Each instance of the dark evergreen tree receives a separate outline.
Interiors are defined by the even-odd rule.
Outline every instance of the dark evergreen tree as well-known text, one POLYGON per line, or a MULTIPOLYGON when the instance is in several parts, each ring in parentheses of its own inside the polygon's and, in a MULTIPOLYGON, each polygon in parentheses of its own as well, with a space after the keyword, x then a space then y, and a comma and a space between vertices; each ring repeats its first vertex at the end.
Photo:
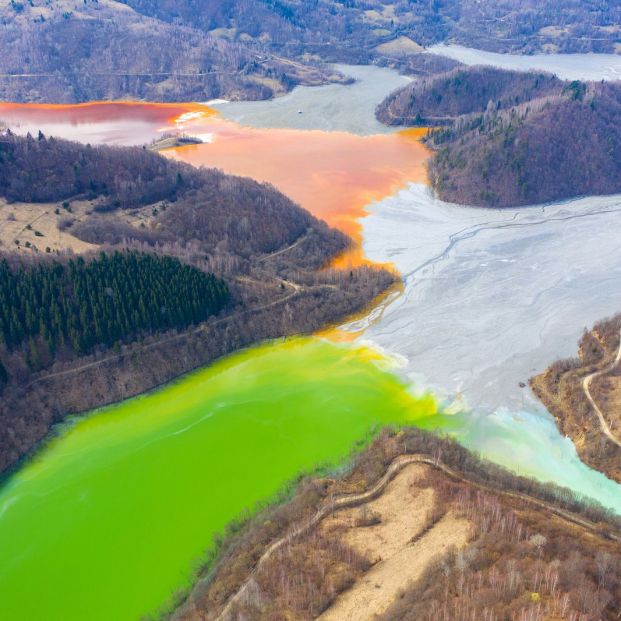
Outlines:
POLYGON ((1 361, 0 363, 0 390, 1 390, 3 386, 7 383, 9 379, 9 375, 6 369, 2 363, 1 361))
POLYGON ((81 257, 64 265, 57 261, 12 271, 6 261, 0 262, 0 336, 9 350, 27 343, 30 363, 34 368, 39 364, 37 342, 46 343, 51 354, 64 345, 68 345, 78 354, 84 354, 98 344, 110 346, 119 341, 131 340, 139 334, 184 327, 197 323, 220 311, 229 299, 228 288, 224 281, 170 257, 127 251, 108 255, 102 252, 97 259, 87 262, 81 257))

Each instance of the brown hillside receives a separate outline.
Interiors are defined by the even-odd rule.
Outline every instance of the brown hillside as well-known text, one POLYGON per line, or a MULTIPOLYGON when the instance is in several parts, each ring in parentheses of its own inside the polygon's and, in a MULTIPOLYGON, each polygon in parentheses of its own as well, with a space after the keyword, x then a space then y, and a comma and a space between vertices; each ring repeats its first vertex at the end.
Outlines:
POLYGON ((543 373, 532 378, 530 382, 534 392, 555 417, 562 432, 573 440, 582 459, 592 467, 601 471, 614 480, 621 482, 621 380, 621 366, 618 359, 620 345, 621 315, 617 317, 600 322, 584 334, 580 342, 578 358, 555 362, 543 373))
POLYGON ((209 561, 193 591, 171 617, 178 621, 305 621, 313 619, 328 621, 412 619, 457 621, 475 619, 539 620, 616 619, 621 597, 621 552, 618 520, 575 503, 563 509, 562 492, 515 476, 476 458, 457 445, 413 428, 384 434, 357 458, 352 470, 342 478, 305 481, 290 501, 261 513, 241 528, 237 525, 218 553, 217 562, 209 561))

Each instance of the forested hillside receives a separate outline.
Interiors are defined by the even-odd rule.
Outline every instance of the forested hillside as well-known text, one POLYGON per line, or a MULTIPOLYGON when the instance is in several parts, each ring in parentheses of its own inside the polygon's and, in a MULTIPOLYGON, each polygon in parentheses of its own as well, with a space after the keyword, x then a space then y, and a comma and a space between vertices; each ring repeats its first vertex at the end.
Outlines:
POLYGON ((8 101, 32 101, 67 103, 93 100, 138 99, 153 101, 204 101, 221 97, 229 99, 265 99, 285 92, 298 83, 319 84, 341 78, 332 71, 301 63, 287 63, 277 58, 260 56, 242 41, 235 42, 211 35, 190 26, 168 23, 136 13, 121 3, 108 0, 61 1, 31 0, 27 2, 0 2, 0 46, 4 52, 0 58, 0 99, 8 101))
POLYGON ((517 52, 521 53, 546 52, 576 53, 581 52, 616 52, 619 35, 618 26, 621 21, 621 5, 614 0, 556 0, 552 2, 542 2, 538 0, 440 0, 440 12, 450 26, 449 40, 472 47, 500 52, 517 52))
POLYGON ((577 357, 555 361, 543 372, 529 379, 533 391, 555 418, 562 434, 572 439, 582 460, 591 467, 603 472, 608 478, 621 483, 621 436, 618 430, 621 426, 621 375, 617 356, 620 347, 621 315, 598 322, 592 329, 584 331, 579 343, 577 357))
POLYGON ((388 97, 377 109, 377 117, 387 125, 441 126, 429 133, 427 142, 435 152, 428 165, 430 182, 440 198, 449 202, 488 207, 507 207, 547 202, 589 194, 609 194, 621 191, 621 125, 616 120, 621 112, 621 86, 615 82, 598 83, 564 82, 551 75, 538 72, 518 72, 486 67, 461 67, 445 73, 418 79, 388 97))
POLYGON ((207 169, 197 169, 141 148, 92 147, 46 137, 18 137, 5 131, 0 140, 0 194, 14 213, 35 208, 52 220, 45 234, 30 224, 36 244, 22 240, 25 230, 1 239, 3 261, 0 266, 0 471, 12 465, 46 435, 52 425, 69 415, 144 392, 190 370, 257 341, 314 331, 361 309, 394 282, 395 276, 383 269, 368 266, 340 271, 324 267, 353 242, 316 218, 269 185, 207 169), (89 241, 78 258, 71 249, 37 248, 52 236, 59 238, 89 241))
POLYGON ((613 1, 558 0, 553 3, 512 0, 496 2, 472 0, 423 0, 388 2, 384 0, 314 0, 306 3, 295 0, 165 0, 58 0, 18 0, 0 2, 0 45, 4 52, 0 60, 0 100, 64 102, 134 98, 156 101, 203 101, 219 97, 230 99, 265 99, 287 91, 297 84, 317 84, 343 79, 322 64, 326 61, 373 62, 388 63, 415 74, 426 73, 432 64, 419 47, 441 42, 452 42, 502 52, 560 51, 565 52, 614 52, 618 46, 621 6, 613 1))
POLYGON ((565 84, 561 95, 536 99, 508 109, 489 109, 483 114, 464 116, 451 127, 432 133, 429 141, 437 150, 429 165, 429 174, 432 185, 442 199, 452 202, 493 207, 515 206, 548 202, 588 194, 613 194, 621 191, 621 125, 617 122, 621 111, 621 86, 617 83, 573 83, 565 84))
POLYGON ((97 199, 94 216, 163 202, 166 209, 159 214, 158 225, 148 231, 129 227, 114 219, 94 219, 81 225, 81 235, 93 243, 104 243, 134 236, 138 239, 155 243, 181 238, 187 241, 196 238, 204 241, 204 251, 213 251, 216 245, 225 244, 232 252, 248 255, 257 252, 269 252, 294 241, 310 227, 321 230, 326 237, 337 240, 337 250, 345 247, 348 242, 344 236, 328 228, 271 186, 248 179, 226 175, 215 169, 198 169, 139 147, 90 146, 40 135, 36 138, 16 136, 9 131, 2 135, 0 142, 0 195, 11 201, 34 202, 64 201, 78 198, 97 199), (117 227, 123 231, 116 237, 108 237, 117 227))
POLYGON ((28 341, 28 362, 32 368, 40 368, 42 355, 52 359, 57 351, 68 346, 77 354, 84 354, 97 345, 111 346, 141 334, 196 324, 222 309, 229 297, 228 289, 224 281, 181 262, 174 258, 134 252, 115 252, 109 256, 102 252, 99 257, 86 262, 81 256, 64 264, 57 261, 11 270, 6 260, 0 262, 0 337, 10 351, 28 341))
POLYGON ((619 35, 613 27, 621 21, 621 9, 616 1, 559 0, 552 3, 543 3, 532 0, 503 0, 496 2, 473 0, 420 0, 391 2, 384 0, 314 0, 310 2, 299 2, 295 0, 226 0, 216 3, 206 0, 121 0, 137 11, 170 22, 181 22, 205 30, 228 29, 228 37, 237 38, 244 36, 261 39, 282 50, 313 50, 321 53, 322 47, 330 53, 345 56, 353 53, 352 48, 368 52, 380 43, 406 35, 423 46, 447 40, 477 47, 501 51, 518 50, 526 52, 554 47, 564 51, 612 51, 619 35))
POLYGON ((513 107, 527 101, 545 96, 562 94, 564 86, 562 81, 550 74, 530 72, 516 72, 488 67, 475 67, 471 68, 458 68, 453 71, 427 78, 417 79, 404 88, 391 94, 377 109, 377 117, 384 123, 390 125, 428 126, 449 125, 459 116, 474 113, 483 113, 489 109, 498 111, 513 107))
POLYGON ((0 194, 11 201, 36 202, 59 201, 81 195, 93 198, 102 195, 106 197, 109 207, 129 208, 165 199, 173 199, 178 195, 201 184, 201 175, 196 169, 172 161, 140 147, 117 149, 102 145, 92 147, 39 134, 38 138, 16 136, 8 130, 2 137, 0 144, 0 194))

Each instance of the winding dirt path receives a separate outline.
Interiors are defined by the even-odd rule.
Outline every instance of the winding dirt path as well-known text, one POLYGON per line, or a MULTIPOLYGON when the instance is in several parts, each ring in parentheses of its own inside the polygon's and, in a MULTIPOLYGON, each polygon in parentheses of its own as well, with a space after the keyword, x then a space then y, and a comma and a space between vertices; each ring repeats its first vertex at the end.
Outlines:
POLYGON ((271 253, 258 258, 259 262, 265 261, 285 253, 293 249, 298 246, 308 238, 310 234, 310 230, 307 230, 301 235, 291 244, 285 247, 275 251, 271 253))
POLYGON ((592 380, 606 373, 612 372, 621 360, 621 332, 620 334, 620 344, 613 362, 605 368, 590 374, 583 379, 582 386, 584 392, 590 404, 598 417, 601 429, 605 436, 611 441, 618 446, 621 447, 621 442, 612 432, 608 423, 605 418, 604 414, 596 403, 590 391, 590 387, 592 380))
MULTIPOLYGON (((329 284, 303 285, 281 278, 275 278, 276 281, 286 287, 290 288, 291 292, 284 296, 259 306, 247 308, 210 322, 206 321, 194 328, 139 346, 140 351, 149 350, 190 336, 208 332, 217 326, 228 321, 248 314, 260 312, 283 304, 302 293, 314 290, 338 289, 337 285, 329 284)), ((129 351, 118 353, 68 369, 46 374, 31 381, 25 388, 56 378, 73 375, 90 368, 97 367, 111 361, 136 354, 134 348, 129 351)), ((251 281, 242 277, 237 280, 251 281)))
MULTIPOLYGON (((193 329, 160 339, 148 344, 139 346, 140 351, 152 349, 190 336, 208 332, 213 328, 227 321, 250 313, 259 312, 284 303, 297 296, 303 288, 299 285, 280 279, 284 284, 291 286, 293 290, 290 294, 273 301, 260 306, 246 309, 221 318, 211 322, 206 322, 193 329)), ((60 377, 70 376, 90 368, 97 367, 111 361, 135 354, 135 350, 131 349, 130 351, 119 353, 72 368, 44 375, 31 381, 27 387, 49 380, 60 377)))
POLYGON ((371 489, 359 494, 349 494, 333 498, 323 506, 309 519, 280 539, 271 544, 261 556, 251 574, 229 601, 215 621, 231 621, 234 603, 243 601, 245 595, 250 593, 255 585, 254 576, 273 554, 297 538, 307 533, 329 515, 342 509, 355 507, 375 499, 382 494, 391 480, 405 467, 410 464, 425 464, 443 472, 450 477, 480 490, 524 502, 542 509, 571 524, 588 531, 593 534, 621 544, 621 535, 543 500, 522 493, 503 490, 471 480, 438 460, 424 455, 401 455, 392 462, 383 476, 371 489))

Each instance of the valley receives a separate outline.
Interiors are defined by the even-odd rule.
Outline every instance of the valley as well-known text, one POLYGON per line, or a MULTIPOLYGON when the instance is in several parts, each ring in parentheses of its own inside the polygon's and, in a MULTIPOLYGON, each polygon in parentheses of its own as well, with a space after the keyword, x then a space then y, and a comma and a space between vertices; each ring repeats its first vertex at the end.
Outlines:
POLYGON ((8 201, 35 201, 53 223, 45 232, 38 229, 36 219, 15 231, 16 216, 9 212, 2 266, 7 278, 3 280, 2 305, 3 342, 0 352, 2 387, 0 442, 0 469, 12 468, 48 434, 52 425, 75 413, 102 406, 149 390, 226 354, 262 340, 315 331, 365 307, 396 280, 387 269, 365 264, 327 267, 346 253, 359 254, 351 239, 317 219, 272 187, 212 169, 197 169, 137 147, 86 146, 43 135, 20 137, 7 132, 1 145, 0 191, 8 201), (111 258, 139 255, 150 266, 165 264, 171 257, 178 270, 223 282, 227 302, 207 313, 208 299, 194 284, 186 291, 187 301, 164 300, 161 270, 151 281, 160 281, 159 307, 152 288, 131 293, 136 307, 122 308, 118 301, 130 298, 133 266, 127 263, 114 276, 103 274, 90 283, 83 280, 89 270, 111 258), (47 235, 60 240, 62 232, 87 244, 84 255, 75 258, 73 247, 59 249, 44 245, 47 235), (55 274, 74 274, 77 269, 84 276, 64 282, 55 274), (17 295, 22 282, 40 283, 17 295), (182 321, 181 306, 187 302, 192 309, 182 321), (82 201, 75 211, 71 205, 75 197, 82 201))
POLYGON ((414 1, 354 0, 346 2, 318 0, 310 4, 288 0, 157 1, 151 0, 28 0, 4 0, 0 4, 0 44, 6 52, 0 60, 0 98, 5 101, 63 103, 126 99, 150 101, 205 101, 217 98, 237 100, 265 100, 284 94, 297 85, 317 85, 343 82, 344 75, 333 72, 325 63, 336 62, 402 67, 413 74, 431 72, 438 63, 423 52, 425 47, 441 44, 455 44, 497 53, 617 53, 618 49, 620 10, 614 3, 585 3, 580 0, 558 0, 554 6, 510 0, 492 4, 469 0, 414 1))
MULTIPOLYGON (((255 618, 343 618, 360 613, 360 602, 376 602, 368 609, 387 618, 412 618, 396 609, 405 602, 412 611, 419 599, 436 615, 441 597, 433 583, 452 590, 463 567, 461 552, 408 547, 409 538, 433 548, 447 538, 471 560, 482 550, 491 550, 505 531, 485 519, 486 511, 529 533, 509 541, 497 566, 485 559, 454 595, 466 611, 482 614, 471 597, 476 585, 509 571, 514 558, 526 558, 514 599, 497 599, 497 605, 533 610, 539 601, 523 602, 523 593, 538 593, 552 615, 561 615, 563 600, 597 582, 596 555, 617 554, 613 544, 561 517, 550 520, 550 506, 525 508, 524 499, 502 498, 511 489, 587 515, 587 521, 613 524, 607 532, 618 532, 613 514, 621 513, 620 485, 581 462, 575 448, 525 386, 529 378, 559 356, 570 355, 583 326, 619 311, 615 226, 619 196, 591 197, 517 209, 475 209, 438 200, 425 183, 425 162, 430 152, 420 141, 423 131, 379 127, 373 109, 404 79, 389 69, 354 68, 357 85, 301 88, 270 102, 217 103, 212 107, 100 104, 49 108, 0 105, 0 117, 22 134, 33 130, 90 143, 146 145, 168 130, 198 136, 203 143, 164 150, 166 165, 189 178, 209 176, 231 193, 224 214, 252 187, 254 206, 279 205, 306 225, 268 246, 220 248, 194 210, 198 192, 162 207, 162 200, 141 202, 122 182, 119 186, 136 205, 96 214, 97 201, 77 202, 67 246, 75 239, 104 248, 124 245, 129 233, 143 232, 142 248, 163 229, 186 243, 179 257, 226 278, 242 307, 186 332, 147 336, 117 352, 93 352, 79 362, 65 361, 34 378, 38 389, 29 391, 49 409, 48 397, 65 390, 72 406, 37 428, 39 440, 63 415, 121 401, 57 427, 31 459, 7 479, 0 493, 0 540, 12 559, 0 575, 0 611, 17 618, 37 618, 41 604, 28 596, 33 581, 46 595, 46 619, 128 618, 178 611, 178 618, 200 619, 206 603, 223 607, 268 545, 316 508, 323 482, 310 484, 312 502, 288 521, 264 520, 258 533, 234 523, 277 495, 302 472, 320 471, 332 492, 359 493, 381 478, 398 454, 425 455, 431 461, 409 467, 366 507, 328 517, 317 531, 279 553, 278 563, 291 563, 291 584, 301 585, 300 602, 336 602, 334 609, 295 608, 299 591, 281 591, 270 573, 258 577, 255 618), (472 454, 454 443, 406 428, 412 446, 384 434, 381 459, 358 479, 342 466, 354 445, 361 450, 384 425, 420 427, 455 440, 514 474, 485 462, 464 474, 472 454), (323 337, 268 342, 233 355, 164 386, 170 379, 241 347, 290 334, 311 333, 332 322, 350 345, 337 345, 323 337), (320 546, 338 574, 309 594, 304 588, 312 572, 299 564, 306 546, 320 546), (541 587, 535 578, 542 563, 565 576, 579 553, 585 580, 563 578, 562 588, 541 587), (395 487, 422 504, 420 521, 391 530, 391 518, 401 525, 406 513, 391 500, 395 487), (343 325, 345 318, 392 285, 398 272, 403 288, 343 325), (372 539, 384 527, 395 548, 379 563, 372 539), (399 554, 420 556, 426 560, 399 581, 399 554), (250 555, 236 554, 236 536, 255 533, 250 555), (441 453, 443 462, 466 477, 467 481, 433 468, 441 453), (478 488, 491 471, 498 481, 497 489, 478 488), (70 608, 63 587, 69 578, 75 586, 70 608), (193 173, 187 163, 223 169, 193 173), (380 512, 379 524, 354 525, 380 512), (219 589, 212 571, 222 572, 226 583, 219 589), (530 542, 537 534, 552 544, 548 547, 530 542), (124 549, 122 571, 118 570, 117 550, 124 549), (227 175, 247 175, 268 186, 227 175), (231 523, 225 543, 217 537, 231 523), (123 401, 158 385, 157 391, 123 401), (308 224, 319 236, 307 239, 308 224), (281 191, 308 211, 290 204, 281 191), (557 551, 572 543, 567 556, 557 551)), ((16 195, 0 211, 10 224, 10 213, 24 204, 24 223, 63 202, 33 203, 33 196, 16 195)), ((31 245, 18 251, 23 262, 40 260, 27 233, 17 227, 1 239, 6 247, 19 235, 31 245)), ((600 587, 616 599, 617 578, 600 587)), ((212 209, 217 200, 206 190, 202 209, 212 209)), ((22 404, 5 408, 11 422, 22 404)), ((264 231, 259 217, 250 225, 253 232, 264 231)), ((38 184, 26 184, 20 191, 37 192, 38 184)), ((129 160, 146 157, 138 147, 129 160)), ((288 512, 288 504, 264 510, 288 512)))

